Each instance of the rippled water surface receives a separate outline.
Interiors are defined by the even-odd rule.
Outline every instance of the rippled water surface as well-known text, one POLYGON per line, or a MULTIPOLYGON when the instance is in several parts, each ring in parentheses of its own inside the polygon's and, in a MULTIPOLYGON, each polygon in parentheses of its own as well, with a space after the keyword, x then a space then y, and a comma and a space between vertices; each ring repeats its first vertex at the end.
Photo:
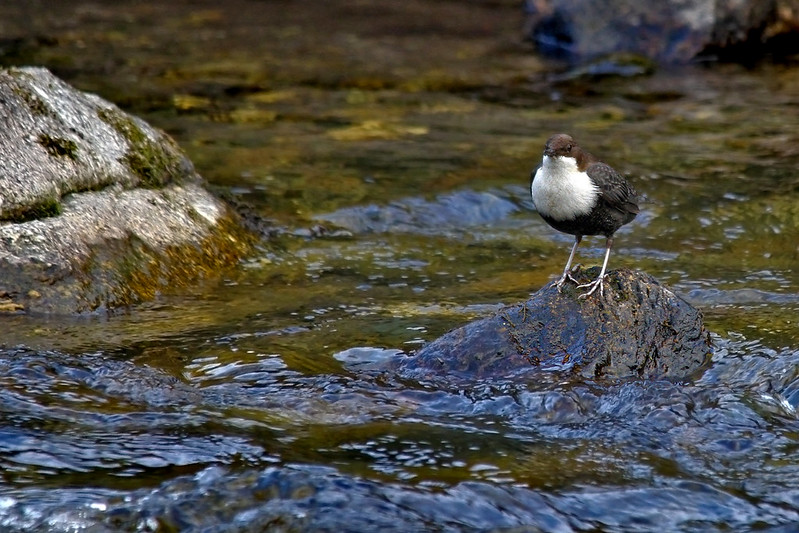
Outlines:
MULTIPOLYGON (((81 89, 95 91, 173 134, 214 189, 248 205, 272 231, 250 258, 215 281, 110 315, 71 318, 6 316, 0 356, 0 529, 11 531, 297 531, 576 530, 791 531, 799 522, 799 294, 799 164, 799 66, 766 62, 750 70, 732 65, 699 65, 630 78, 585 78, 542 60, 520 39, 523 19, 517 2, 271 2, 236 0, 227 2, 7 2, 0 6, 0 63, 45 65, 81 89), (571 239, 548 228, 531 209, 526 185, 547 136, 565 130, 628 176, 652 200, 633 223, 619 231, 610 265, 644 269, 702 309, 716 346, 711 367, 685 382, 590 382, 552 372, 533 383, 495 380, 417 382, 383 370, 388 363, 454 327, 525 298, 562 270, 571 239)), ((602 257, 602 241, 588 238, 580 253, 581 262, 595 265, 602 257)))

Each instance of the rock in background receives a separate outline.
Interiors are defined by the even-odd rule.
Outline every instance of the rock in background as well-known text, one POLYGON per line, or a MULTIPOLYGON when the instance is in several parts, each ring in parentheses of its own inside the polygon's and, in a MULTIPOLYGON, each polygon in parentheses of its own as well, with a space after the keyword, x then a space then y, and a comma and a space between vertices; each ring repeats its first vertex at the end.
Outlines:
POLYGON ((665 0, 657 2, 642 2, 634 0, 527 0, 528 22, 528 34, 542 52, 576 61, 584 61, 615 53, 634 53, 665 63, 680 63, 687 62, 704 53, 718 54, 730 60, 745 60, 786 44, 787 36, 793 36, 795 48, 799 27, 799 0, 665 0))
POLYGON ((250 237, 239 226, 233 211, 206 190, 189 160, 168 136, 95 95, 79 92, 41 67, 0 70, 0 286, 0 309, 7 311, 70 313, 122 306, 150 298, 165 287, 190 283, 231 264, 250 248, 250 237))

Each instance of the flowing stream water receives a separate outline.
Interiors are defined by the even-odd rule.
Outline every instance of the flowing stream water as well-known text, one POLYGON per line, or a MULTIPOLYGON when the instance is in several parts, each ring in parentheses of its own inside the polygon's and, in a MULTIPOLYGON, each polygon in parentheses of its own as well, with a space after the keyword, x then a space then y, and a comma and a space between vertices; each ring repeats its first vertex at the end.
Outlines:
MULTIPOLYGON (((67 2, 16 1, 0 5, 0 64, 43 64, 80 89, 97 93, 172 134, 213 188, 246 204, 276 230, 240 265, 198 285, 125 310, 80 317, 5 316, 0 353, 0 527, 5 531, 504 531, 792 530, 799 522, 799 196, 799 65, 765 62, 752 68, 723 64, 695 65, 628 77, 589 75, 547 62, 522 41, 523 16, 516 1, 300 2, 283 1, 67 2), (716 346, 712 366, 684 382, 646 381, 591 382, 551 372, 535 383, 495 380, 419 383, 373 369, 470 320, 524 299, 562 271, 572 239, 551 230, 530 207, 528 180, 548 135, 562 130, 615 167, 651 199, 634 222, 619 231, 610 264, 647 271, 702 310, 716 346)), ((587 238, 577 260, 590 266, 602 261, 603 240, 587 238)))

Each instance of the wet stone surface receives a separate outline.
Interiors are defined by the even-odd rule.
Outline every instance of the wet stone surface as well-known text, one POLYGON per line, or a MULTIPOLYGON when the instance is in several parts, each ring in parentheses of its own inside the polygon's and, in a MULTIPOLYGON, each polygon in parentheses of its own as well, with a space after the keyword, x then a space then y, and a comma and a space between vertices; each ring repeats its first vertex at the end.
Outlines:
MULTIPOLYGON (((547 371, 577 375, 591 379, 636 377, 683 379, 696 372, 708 361, 712 351, 709 332, 705 331, 701 312, 650 276, 626 270, 608 272, 607 288, 585 299, 574 283, 567 283, 560 292, 554 283, 545 286, 528 301, 501 309, 495 314, 451 331, 427 345, 397 368, 401 374, 428 381, 436 375, 442 383, 455 378, 496 378, 535 379, 535 374, 547 371)), ((581 284, 594 280, 600 271, 596 268, 573 274, 581 284)))

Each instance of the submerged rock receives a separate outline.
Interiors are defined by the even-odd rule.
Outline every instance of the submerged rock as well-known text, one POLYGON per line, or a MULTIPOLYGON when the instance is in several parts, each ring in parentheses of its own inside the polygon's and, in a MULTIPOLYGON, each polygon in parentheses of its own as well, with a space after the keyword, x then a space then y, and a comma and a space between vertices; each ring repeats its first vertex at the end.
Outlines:
POLYGON ((385 206, 371 205, 344 208, 329 214, 317 215, 317 220, 334 225, 357 234, 390 232, 399 233, 439 234, 448 229, 482 225, 505 218, 514 212, 519 210, 519 206, 500 191, 492 191, 478 192, 466 190, 441 195, 432 201, 417 197, 402 199, 385 206))
POLYGON ((230 265, 249 249, 249 236, 239 226, 233 212, 205 189, 191 162, 168 136, 97 96, 80 92, 40 67, 0 70, 0 286, 0 310, 69 313, 126 305, 152 296, 167 286, 185 284, 230 265))
MULTIPOLYGON (((704 327, 701 313, 647 274, 621 269, 609 273, 603 295, 597 293, 583 300, 578 297, 584 292, 572 283, 565 284, 561 294, 552 282, 537 292, 526 302, 507 307, 490 316, 451 331, 422 348, 419 352, 398 362, 396 370, 402 375, 416 379, 439 379, 446 376, 475 378, 496 377, 518 377, 544 371, 577 374, 584 378, 685 378, 707 363, 711 352, 709 335, 704 327)), ((574 275, 583 282, 596 278, 598 267, 574 275)))
POLYGON ((622 52, 634 53, 663 62, 674 63, 688 62, 705 51, 724 55, 733 60, 747 59, 766 51, 769 42, 774 42, 772 48, 782 48, 786 36, 793 35, 794 39, 799 28, 798 1, 794 0, 758 0, 718 1, 702 0, 666 0, 659 2, 642 2, 634 0, 527 0, 529 36, 542 52, 577 61, 591 60, 604 55, 622 52))

